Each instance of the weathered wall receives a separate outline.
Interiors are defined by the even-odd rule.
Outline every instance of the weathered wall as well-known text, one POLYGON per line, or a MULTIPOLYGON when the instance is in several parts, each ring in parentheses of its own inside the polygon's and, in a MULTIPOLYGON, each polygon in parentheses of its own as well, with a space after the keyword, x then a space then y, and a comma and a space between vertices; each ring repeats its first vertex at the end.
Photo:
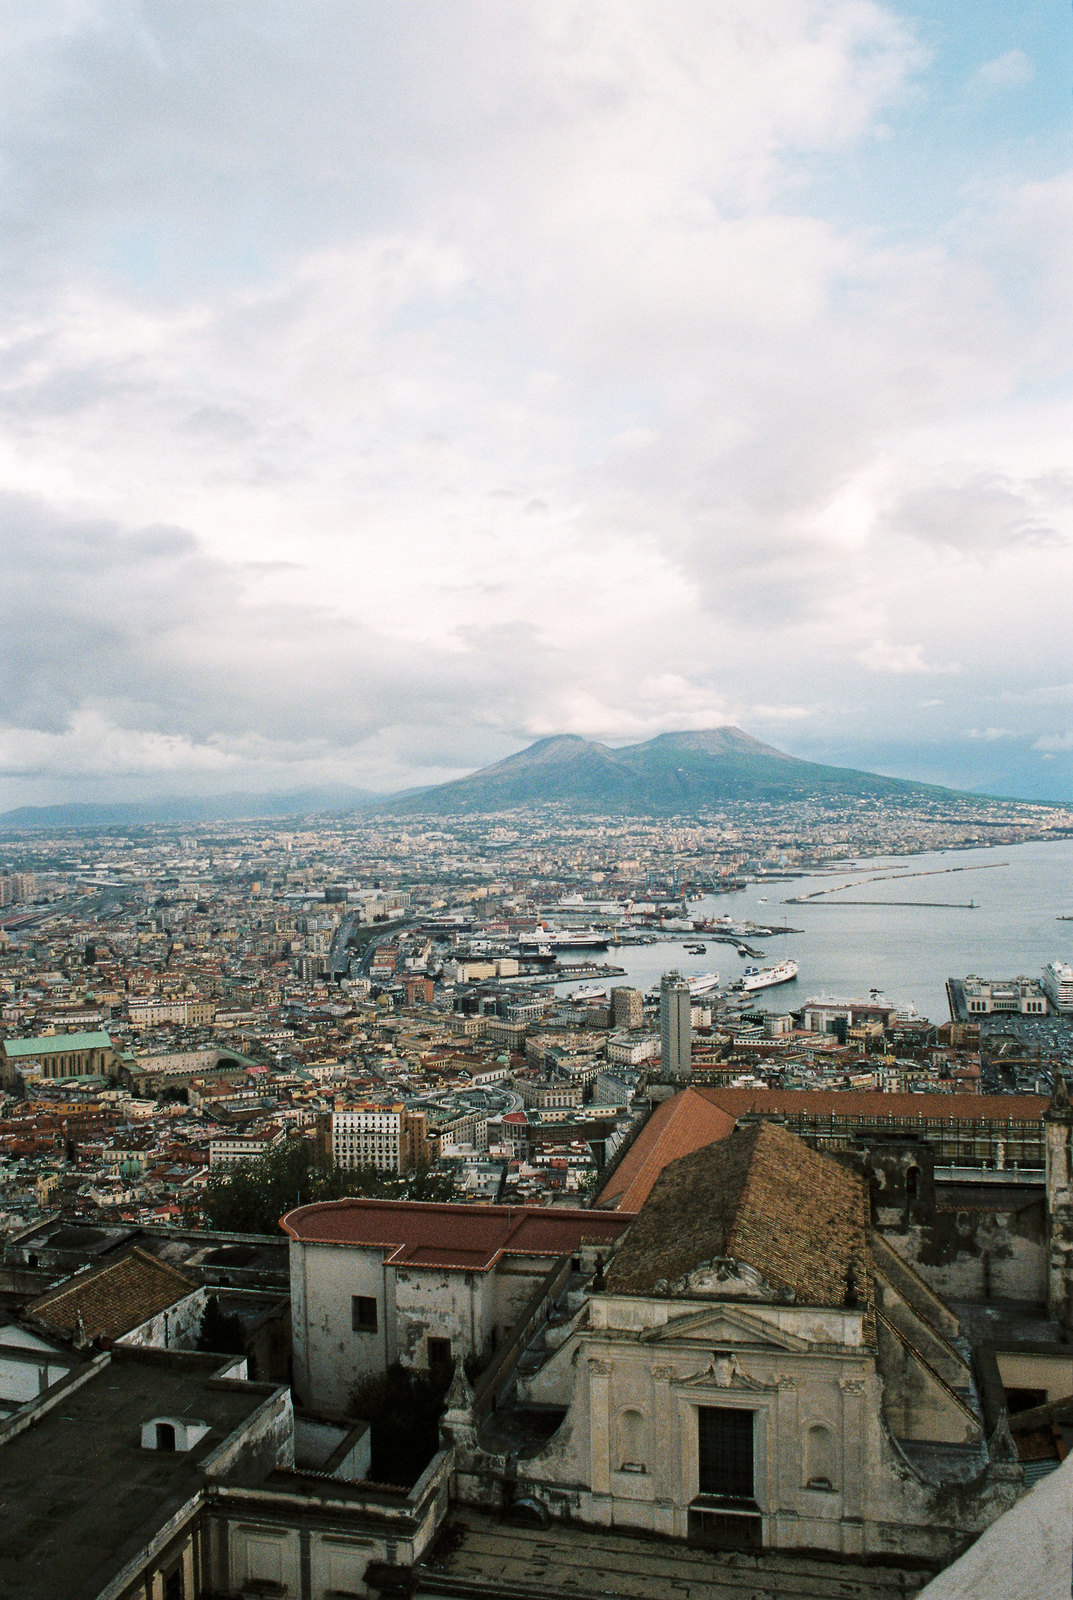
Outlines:
POLYGON ((202 1286, 132 1330, 117 1342, 123 1346, 168 1349, 196 1349, 202 1318, 210 1291, 202 1286))
POLYGON ((1041 1199, 1021 1209, 990 1212, 982 1210, 937 1210, 930 1222, 881 1228, 882 1235, 940 1294, 952 1298, 1047 1299, 1047 1249, 1044 1205, 1041 1199))

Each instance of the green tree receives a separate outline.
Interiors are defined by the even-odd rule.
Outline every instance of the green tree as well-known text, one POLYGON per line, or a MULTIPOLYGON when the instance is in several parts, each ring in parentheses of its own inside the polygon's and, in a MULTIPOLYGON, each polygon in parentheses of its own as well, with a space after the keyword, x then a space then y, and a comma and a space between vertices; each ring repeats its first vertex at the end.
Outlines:
POLYGON ((208 1298, 202 1315, 196 1347, 202 1351, 229 1354, 242 1354, 245 1349, 245 1337, 243 1325, 240 1317, 221 1308, 218 1296, 213 1295, 208 1298))
POLYGON ((308 1139, 297 1137, 288 1139, 258 1159, 240 1163, 208 1178, 197 1206, 206 1226, 224 1232, 275 1234, 281 1215, 299 1205, 356 1196, 391 1199, 447 1200, 454 1194, 453 1176, 420 1167, 411 1173, 396 1175, 369 1166, 347 1171, 330 1162, 317 1164, 313 1145, 308 1139))

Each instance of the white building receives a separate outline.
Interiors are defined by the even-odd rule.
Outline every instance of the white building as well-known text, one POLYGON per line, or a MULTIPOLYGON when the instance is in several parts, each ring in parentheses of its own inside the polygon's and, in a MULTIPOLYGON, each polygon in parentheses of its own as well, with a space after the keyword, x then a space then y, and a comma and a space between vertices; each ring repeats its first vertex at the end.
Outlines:
POLYGON ((402 1170, 402 1107, 397 1105, 332 1113, 332 1152, 335 1165, 348 1170, 368 1166, 397 1173, 402 1170))
MULTIPOLYGON (((972 1017, 1000 1013, 1043 1016, 1049 1011, 1046 975, 1046 970, 1043 983, 1024 976, 1008 979, 984 979, 974 975, 967 976, 962 982, 966 1013, 972 1017)), ((1073 972, 1066 968, 1070 979, 1070 1008, 1073 1009, 1073 972)))
POLYGON ((486 1356, 508 1338, 519 1316, 546 1278, 576 1261, 591 1268, 597 1253, 606 1253, 628 1224, 628 1217, 557 1208, 523 1208, 478 1204, 430 1204, 352 1199, 297 1208, 281 1220, 290 1240, 294 1388, 307 1408, 333 1411, 345 1410, 356 1383, 398 1361, 405 1366, 432 1370, 470 1356, 486 1356))
MULTIPOLYGON (((517 1376, 518 1409, 509 1420, 519 1455, 510 1493, 543 1506, 549 1517, 641 1532, 718 1548, 824 1551, 843 1557, 896 1556, 946 1561, 1015 1501, 1024 1483, 1000 1406, 981 1396, 956 1315, 871 1228, 865 1179, 776 1125, 754 1123, 668 1165, 613 1255, 603 1286, 594 1285, 587 1308, 539 1365, 517 1376), (551 1438, 524 1435, 526 1406, 561 1407, 564 1419, 551 1438)), ((458 1498, 487 1504, 503 1471, 502 1459, 481 1448, 477 1410, 456 1392, 444 1423, 455 1443, 458 1498)))

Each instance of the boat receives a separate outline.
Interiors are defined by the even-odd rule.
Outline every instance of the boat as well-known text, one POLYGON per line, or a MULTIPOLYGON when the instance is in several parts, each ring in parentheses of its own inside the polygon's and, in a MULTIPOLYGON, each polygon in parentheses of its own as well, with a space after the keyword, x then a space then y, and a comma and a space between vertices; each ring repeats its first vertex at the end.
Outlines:
POLYGON ((697 976, 688 978, 688 984, 691 996, 695 998, 716 988, 719 982, 719 972, 710 972, 697 976))
POLYGON ((793 981, 798 976, 799 966, 795 961, 787 959, 774 966, 766 968, 758 968, 754 967, 745 969, 741 984, 742 990, 747 993, 793 981))
POLYGON ((685 951, 691 954, 702 954, 706 953, 706 945, 701 942, 696 944, 684 944, 685 951))

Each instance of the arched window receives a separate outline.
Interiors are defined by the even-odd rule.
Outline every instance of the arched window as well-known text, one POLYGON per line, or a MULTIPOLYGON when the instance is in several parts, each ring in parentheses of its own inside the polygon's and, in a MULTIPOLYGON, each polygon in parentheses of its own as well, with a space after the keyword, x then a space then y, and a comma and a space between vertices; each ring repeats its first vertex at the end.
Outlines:
POLYGON ((616 1443, 617 1464, 620 1471, 645 1472, 645 1418, 639 1410, 630 1408, 622 1411, 617 1418, 616 1443))
POLYGON ((836 1487, 837 1477, 835 1439, 830 1428, 819 1424, 808 1427, 805 1437, 805 1487, 814 1489, 832 1490, 836 1487))
POLYGON ((174 1424, 159 1421, 156 1425, 156 1449, 160 1451, 174 1451, 176 1447, 176 1436, 174 1424))

